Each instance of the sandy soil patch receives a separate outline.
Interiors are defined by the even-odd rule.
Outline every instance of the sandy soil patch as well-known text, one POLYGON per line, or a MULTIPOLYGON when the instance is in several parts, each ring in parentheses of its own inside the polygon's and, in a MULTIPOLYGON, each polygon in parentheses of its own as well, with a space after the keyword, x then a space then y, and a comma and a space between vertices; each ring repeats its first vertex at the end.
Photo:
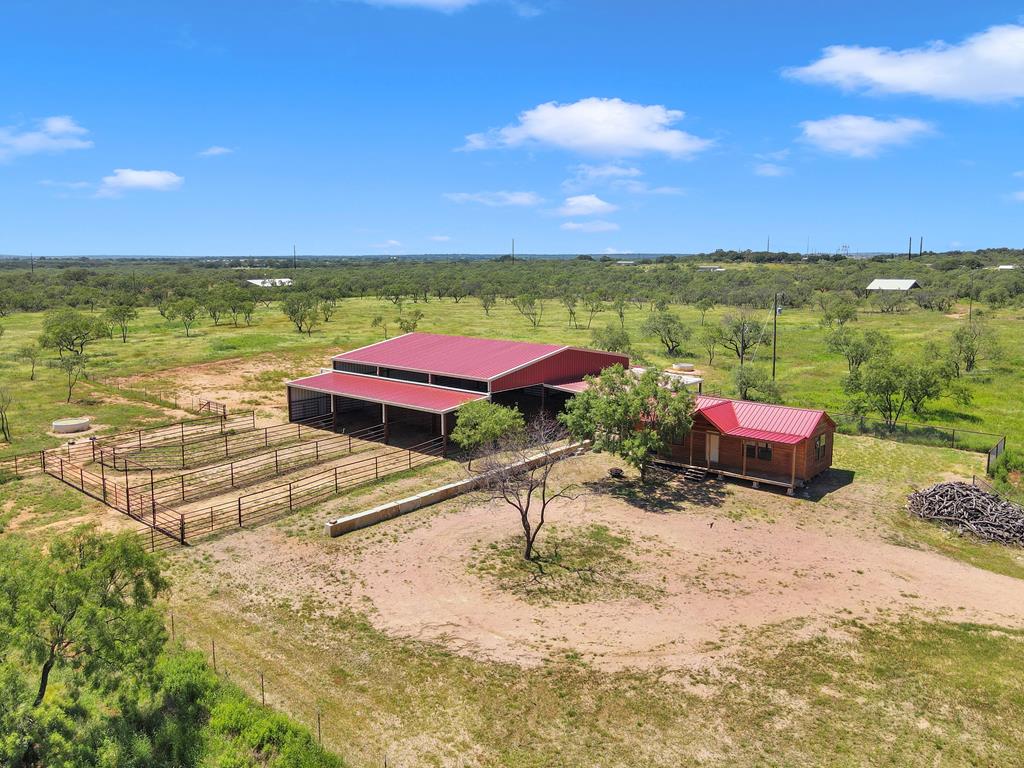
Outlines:
POLYGON ((350 567, 356 576, 355 597, 365 597, 374 605, 373 622, 390 633, 444 643, 471 654, 524 664, 535 664, 554 654, 576 651, 605 668, 700 666, 728 653, 736 632, 796 620, 806 621, 805 631, 824 631, 839 618, 872 619, 917 610, 949 618, 1024 626, 1024 582, 982 571, 933 553, 904 548, 847 533, 802 529, 786 522, 736 521, 718 516, 687 513, 664 515, 645 514, 613 498, 597 497, 558 506, 550 520, 558 525, 582 525, 595 520, 628 531, 636 537, 657 537, 661 552, 636 555, 651 566, 648 576, 665 594, 659 601, 620 600, 579 605, 535 606, 498 591, 465 569, 473 544, 504 539, 515 519, 488 505, 473 506, 458 514, 442 516, 391 541, 373 544, 350 567))
POLYGON ((880 529, 852 524, 851 518, 862 490, 854 486, 840 490, 830 506, 728 486, 719 506, 683 501, 668 513, 656 513, 602 492, 556 506, 549 521, 563 529, 600 523, 643 543, 631 556, 641 566, 637 577, 656 587, 657 599, 626 598, 578 604, 532 604, 497 588, 493 581, 467 567, 481 547, 506 540, 517 528, 515 512, 488 504, 460 502, 419 512, 334 541, 288 536, 279 527, 241 533, 205 544, 203 581, 235 586, 254 613, 264 604, 310 606, 326 617, 352 610, 367 614, 376 627, 393 635, 440 644, 466 655, 529 666, 573 652, 603 669, 715 667, 733 658, 751 631, 784 624, 801 635, 833 634, 842 619, 892 619, 906 613, 1024 627, 1024 582, 972 567, 936 553, 889 544, 880 529), (763 499, 765 509, 748 515, 754 499, 763 499))
POLYGON ((185 366, 119 379, 121 386, 140 388, 158 381, 170 385, 179 402, 186 402, 193 397, 200 397, 225 404, 231 412, 258 409, 260 417, 268 421, 287 419, 284 382, 289 379, 315 372, 326 363, 320 355, 301 360, 276 354, 242 358, 235 358, 202 364, 185 366))

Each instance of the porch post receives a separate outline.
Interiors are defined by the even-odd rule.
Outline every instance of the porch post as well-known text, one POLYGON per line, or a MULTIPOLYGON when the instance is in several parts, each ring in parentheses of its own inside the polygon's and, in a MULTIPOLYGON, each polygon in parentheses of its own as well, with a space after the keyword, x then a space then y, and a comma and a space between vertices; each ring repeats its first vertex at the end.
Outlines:
POLYGON ((691 428, 689 435, 689 463, 692 467, 693 461, 693 453, 694 433, 691 428))
POLYGON ((383 403, 381 405, 382 420, 384 435, 384 443, 388 445, 389 439, 389 428, 387 418, 387 405, 383 403))
POLYGON ((797 455, 796 445, 792 445, 791 479, 790 487, 787 490, 788 494, 792 495, 794 490, 795 484, 796 462, 796 453, 797 455))
POLYGON ((447 435, 447 430, 446 426, 447 422, 447 414, 443 412, 440 415, 441 435, 447 435))
POLYGON ((747 442, 741 439, 740 443, 742 459, 742 467, 741 474, 745 477, 747 474, 747 455, 746 448, 747 442))

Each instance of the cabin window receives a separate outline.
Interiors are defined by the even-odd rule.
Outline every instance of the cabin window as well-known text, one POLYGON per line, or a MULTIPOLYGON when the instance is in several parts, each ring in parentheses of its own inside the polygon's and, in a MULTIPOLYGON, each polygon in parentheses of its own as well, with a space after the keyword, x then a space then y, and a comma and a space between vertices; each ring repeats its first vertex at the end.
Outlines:
POLYGON ((826 434, 820 434, 816 436, 814 445, 815 455, 817 461, 824 459, 827 453, 828 442, 826 434))
POLYGON ((746 457, 749 459, 756 459, 766 461, 772 461, 772 444, 765 442, 750 442, 745 444, 746 457))

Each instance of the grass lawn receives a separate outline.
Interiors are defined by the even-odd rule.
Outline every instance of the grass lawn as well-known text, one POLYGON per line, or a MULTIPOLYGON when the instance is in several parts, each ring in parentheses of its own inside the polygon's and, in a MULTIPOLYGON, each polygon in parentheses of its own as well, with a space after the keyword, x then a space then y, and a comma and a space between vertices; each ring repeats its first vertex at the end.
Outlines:
MULTIPOLYGON (((89 414, 106 429, 122 429, 149 420, 167 418, 154 398, 159 395, 170 397, 183 386, 181 367, 237 358, 242 369, 247 358, 272 356, 275 370, 259 372, 248 385, 255 391, 272 392, 294 365, 313 367, 314 360, 326 361, 332 353, 380 340, 381 332, 370 324, 378 313, 389 318, 389 331, 396 334, 398 310, 392 304, 371 299, 345 299, 332 319, 309 336, 298 334, 276 307, 259 309, 251 327, 215 326, 206 320, 186 339, 181 326, 165 322, 154 309, 142 309, 126 345, 119 338, 97 342, 89 349, 93 358, 89 381, 81 382, 70 405, 64 403, 66 388, 59 373, 40 364, 36 381, 29 381, 29 368, 11 357, 16 349, 38 337, 43 315, 18 313, 4 319, 5 333, 0 344, 0 383, 10 388, 16 399, 10 413, 16 443, 3 453, 26 452, 57 443, 56 439, 45 434, 51 420, 69 414, 89 414), (98 383, 145 374, 149 401, 98 383)), ((1024 332, 1024 320, 1016 310, 987 311, 987 320, 1001 340, 1004 355, 997 361, 983 361, 980 371, 966 378, 974 394, 974 405, 962 408, 947 398, 936 401, 926 423, 1007 435, 1012 443, 1024 436, 1024 412, 1015 406, 1024 396, 1024 382, 1018 374, 1024 362, 1024 351, 1017 341, 1024 332)), ((778 378, 786 404, 844 410, 846 400, 840 388, 846 361, 828 352, 816 310, 789 310, 779 317, 778 378)), ((548 301, 541 323, 536 329, 508 303, 500 302, 485 316, 477 300, 466 299, 456 304, 449 300, 416 304, 425 313, 418 330, 584 345, 590 343, 590 330, 568 326, 564 309, 548 301)), ((912 352, 927 341, 949 335, 959 321, 934 312, 914 310, 895 315, 862 312, 857 325, 884 330, 896 337, 898 349, 912 352)), ((678 359, 693 360, 706 369, 707 387, 730 395, 733 360, 721 349, 710 367, 693 341, 678 359)), ((659 366, 672 362, 657 342, 643 337, 639 330, 648 310, 630 306, 625 325, 638 351, 659 366)), ((673 307, 692 329, 700 324, 699 312, 690 306, 673 307)), ((610 310, 594 317, 594 327, 618 321, 610 310)), ((767 363, 771 349, 761 346, 754 358, 767 363)), ((718 308, 708 314, 707 322, 714 322, 729 310, 718 308)))

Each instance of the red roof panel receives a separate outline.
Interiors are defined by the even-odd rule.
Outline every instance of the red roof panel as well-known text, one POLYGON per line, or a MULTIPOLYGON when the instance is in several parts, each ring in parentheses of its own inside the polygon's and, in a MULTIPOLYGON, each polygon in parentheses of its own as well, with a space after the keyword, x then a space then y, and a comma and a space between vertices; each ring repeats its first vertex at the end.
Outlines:
POLYGON ((563 345, 545 344, 450 335, 413 332, 341 354, 333 359, 338 360, 481 380, 489 380, 569 347, 563 345))
POLYGON ((824 411, 807 409, 771 404, 702 396, 697 396, 696 411, 702 414, 724 434, 750 439, 793 444, 812 436, 823 418, 829 419, 824 411))
POLYGON ((328 372, 291 381, 287 385, 320 392, 436 413, 449 412, 468 402, 486 398, 485 394, 459 391, 430 385, 399 381, 392 379, 337 372, 328 372))

